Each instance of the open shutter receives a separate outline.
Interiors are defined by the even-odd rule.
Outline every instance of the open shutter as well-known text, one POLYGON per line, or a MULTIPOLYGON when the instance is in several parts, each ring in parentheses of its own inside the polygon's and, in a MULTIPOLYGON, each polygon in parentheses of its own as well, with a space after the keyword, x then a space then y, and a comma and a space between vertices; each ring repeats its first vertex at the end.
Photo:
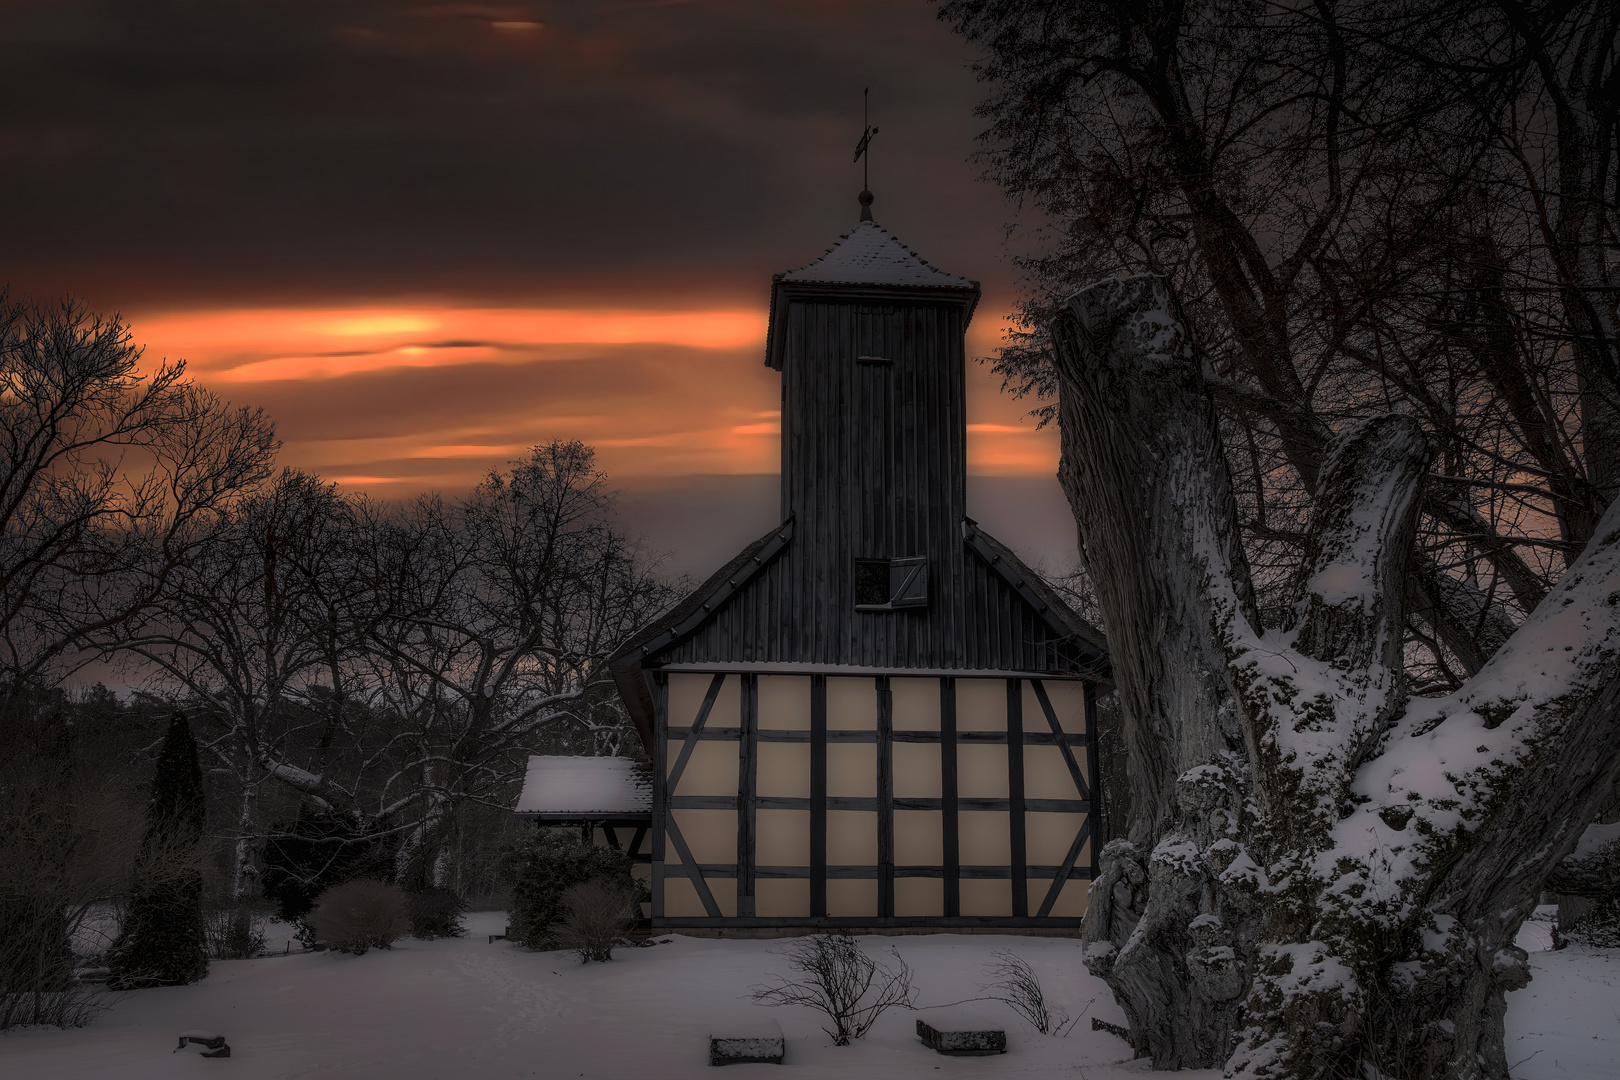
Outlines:
POLYGON ((892 558, 889 563, 890 606, 895 609, 926 607, 928 602, 927 589, 927 561, 925 557, 892 558))

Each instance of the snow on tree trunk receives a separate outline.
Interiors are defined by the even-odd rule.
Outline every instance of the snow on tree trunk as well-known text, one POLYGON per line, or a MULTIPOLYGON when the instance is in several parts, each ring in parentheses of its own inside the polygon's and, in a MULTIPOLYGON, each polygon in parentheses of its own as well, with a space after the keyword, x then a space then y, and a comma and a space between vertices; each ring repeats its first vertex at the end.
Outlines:
POLYGON ((231 890, 231 900, 238 905, 245 905, 255 897, 258 891, 258 874, 254 859, 256 845, 252 837, 258 793, 258 784, 251 779, 242 786, 236 825, 236 837, 233 844, 231 890))
POLYGON ((1614 509, 1560 585, 1465 687, 1443 699, 1403 701, 1400 663, 1407 563, 1427 445, 1415 421, 1390 416, 1351 427, 1334 441, 1318 479, 1314 520, 1290 626, 1263 628, 1238 539, 1235 507, 1215 415, 1187 326, 1162 278, 1148 275, 1099 283, 1076 295, 1051 327, 1061 391, 1062 480, 1107 629, 1129 763, 1132 815, 1126 835, 1105 845, 1084 928, 1087 966, 1110 984, 1129 1019, 1132 1042, 1161 1068, 1222 1065, 1249 1076, 1360 1075, 1364 1066, 1443 1077, 1506 1077, 1502 1040, 1503 993, 1527 979, 1525 957, 1511 942, 1552 867, 1572 848, 1620 764, 1615 698, 1620 694, 1620 514, 1614 509))

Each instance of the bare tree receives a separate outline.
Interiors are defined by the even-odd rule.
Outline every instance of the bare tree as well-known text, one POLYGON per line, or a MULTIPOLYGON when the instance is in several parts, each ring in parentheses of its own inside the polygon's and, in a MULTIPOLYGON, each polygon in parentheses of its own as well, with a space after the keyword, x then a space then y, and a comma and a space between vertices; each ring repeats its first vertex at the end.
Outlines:
POLYGON ((355 553, 357 538, 353 504, 320 478, 290 469, 225 512, 210 541, 171 572, 165 589, 124 649, 148 662, 161 682, 180 686, 213 725, 204 736, 204 752, 232 776, 238 799, 230 893, 238 902, 256 894, 255 839, 262 829, 256 803, 265 783, 289 786, 321 814, 357 815, 356 780, 331 773, 335 749, 349 744, 349 703, 364 625, 355 553))
MULTIPOLYGON (((1146 271, 1168 277, 1201 348, 1199 376, 1214 398, 1246 605, 1257 631, 1311 636, 1304 614, 1334 493, 1323 486, 1326 465, 1348 440, 1398 435, 1384 418, 1396 412, 1417 422, 1434 459, 1419 475, 1399 607, 1402 617, 1389 695, 1456 695, 1507 655, 1509 639, 1602 532, 1620 480, 1620 393, 1615 382, 1616 126, 1620 111, 1620 14, 1598 2, 1399 0, 1366 4, 1033 2, 956 0, 940 13, 986 50, 989 175, 1051 222, 1022 262, 1031 279, 1023 332, 997 362, 1011 389, 1044 395, 1043 417, 1056 419, 1060 378, 1045 328, 1076 288, 1097 278, 1146 271)), ((1110 835, 1158 837, 1170 795, 1137 784, 1167 759, 1129 731, 1148 703, 1121 695, 1122 732, 1103 730, 1101 743, 1128 747, 1131 825, 1110 835)), ((1612 821, 1617 804, 1579 797, 1559 806, 1612 821)), ((1368 1015, 1396 1016, 1387 989, 1366 983, 1368 1015)), ((1238 951, 1225 983, 1247 987, 1256 970, 1238 951)), ((1218 1056, 1222 1035, 1160 1054, 1218 1056)), ((1379 1039, 1420 1043, 1431 1015, 1379 1039)), ((1146 851, 1114 870, 1128 881, 1150 873, 1146 851)), ((1489 1043, 1492 1005, 1480 1004, 1485 1026, 1464 1037, 1489 1043)), ((1116 608, 1101 604, 1112 641, 1116 608)))
POLYGON ((575 441, 539 445, 507 473, 493 473, 467 498, 453 505, 436 496, 420 499, 405 511, 374 517, 368 570, 379 614, 368 639, 380 698, 403 723, 385 751, 399 764, 384 800, 391 815, 413 806, 399 856, 401 878, 418 885, 441 884, 441 855, 459 804, 504 798, 536 741, 567 727, 587 733, 594 753, 621 749, 628 730, 603 663, 620 642, 668 602, 669 589, 651 576, 644 558, 612 525, 609 494, 589 448, 575 441))
POLYGON ((1110 984, 1130 1020, 1130 1040, 1161 1068, 1225 1064, 1235 1075, 1311 1077, 1362 1074, 1401 1062, 1425 1076, 1505 1079, 1504 994, 1529 979, 1526 957, 1513 940, 1553 868, 1572 850, 1620 771, 1620 506, 1612 506, 1561 580, 1482 669, 1449 695, 1409 699, 1403 678, 1406 565, 1431 449, 1419 423, 1398 414, 1370 419, 1338 435, 1321 462, 1299 598, 1286 626, 1263 620, 1241 541, 1236 498, 1204 361, 1164 277, 1147 275, 1103 282, 1077 294, 1050 327, 1061 390, 1062 481, 1078 522, 1083 554, 1107 626, 1129 760, 1133 812, 1128 835, 1105 846, 1084 929, 1087 965, 1110 984))
POLYGON ((0 295, 0 702, 30 683, 51 683, 122 641, 131 621, 147 610, 175 571, 207 544, 224 506, 267 476, 276 446, 271 425, 259 410, 229 408, 184 378, 184 363, 163 363, 143 374, 140 353, 120 319, 93 316, 76 303, 32 307, 0 295))
POLYGON ((1220 407, 1246 551, 1261 607, 1282 616, 1294 605, 1322 465, 1336 431, 1392 409, 1419 419, 1437 454, 1419 494, 1417 556, 1408 563, 1406 640, 1422 683, 1449 689, 1480 668, 1582 548, 1614 491, 1617 400, 1611 381, 1615 77, 1612 4, 1406 2, 1363 4, 1124 3, 1113 0, 953 0, 940 15, 987 51, 979 72, 991 88, 985 164, 1007 192, 1051 223, 1033 232, 1024 328, 997 362, 1011 389, 1044 395, 1043 416, 1054 418, 1056 381, 1043 326, 1076 288, 1104 276, 1151 271, 1170 277, 1205 348, 1206 375, 1220 407))
POLYGON ((163 363, 143 372, 140 353, 120 319, 96 317, 75 303, 31 306, 0 295, 0 716, 5 768, 0 780, 0 831, 8 841, 0 890, 0 923, 4 923, 0 1017, 3 1022, 80 1022, 87 999, 72 978, 68 939, 94 903, 107 901, 121 882, 126 823, 105 775, 89 780, 74 774, 57 742, 27 737, 53 722, 49 696, 72 671, 122 645, 168 587, 171 577, 210 543, 228 506, 266 476, 276 448, 272 427, 259 410, 231 409, 184 378, 183 363, 163 363))
POLYGON ((506 801, 527 755, 563 728, 584 733, 596 752, 616 749, 626 730, 599 664, 665 595, 631 545, 612 528, 609 497, 585 447, 575 443, 541 447, 508 474, 494 474, 465 500, 428 496, 399 507, 346 498, 316 477, 289 470, 224 516, 214 542, 173 573, 162 602, 127 646, 205 710, 217 728, 204 744, 240 792, 232 891, 241 900, 253 892, 257 843, 271 836, 260 807, 266 785, 365 845, 393 837, 399 881, 415 889, 444 884, 444 854, 464 803, 506 801))

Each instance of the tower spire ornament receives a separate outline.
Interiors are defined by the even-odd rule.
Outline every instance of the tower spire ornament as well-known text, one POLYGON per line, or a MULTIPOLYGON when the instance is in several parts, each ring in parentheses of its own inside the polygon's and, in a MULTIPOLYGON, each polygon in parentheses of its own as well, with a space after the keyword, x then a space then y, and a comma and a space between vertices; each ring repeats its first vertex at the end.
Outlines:
POLYGON ((854 162, 859 163, 865 159, 863 166, 863 189, 857 198, 862 208, 860 218, 861 222, 874 221, 871 206, 874 200, 869 183, 869 148, 872 138, 877 134, 879 129, 869 125, 869 88, 863 88, 863 134, 855 148, 854 162))

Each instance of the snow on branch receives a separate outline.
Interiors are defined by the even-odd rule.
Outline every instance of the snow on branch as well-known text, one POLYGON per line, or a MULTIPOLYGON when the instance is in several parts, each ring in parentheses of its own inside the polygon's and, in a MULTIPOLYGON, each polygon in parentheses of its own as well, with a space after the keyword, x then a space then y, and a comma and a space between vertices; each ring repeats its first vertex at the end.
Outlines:
POLYGON ((1460 890, 1469 881, 1533 876, 1537 881, 1574 846, 1613 778, 1620 718, 1620 502, 1610 506, 1593 539, 1560 582, 1481 671, 1452 695, 1412 703, 1390 736, 1385 753, 1362 768, 1354 789, 1361 805, 1335 827, 1334 847, 1321 869, 1345 913, 1386 922, 1409 917, 1422 895, 1405 886, 1445 865, 1446 884, 1460 890), (1529 846, 1498 840, 1515 831, 1531 839, 1529 846))

